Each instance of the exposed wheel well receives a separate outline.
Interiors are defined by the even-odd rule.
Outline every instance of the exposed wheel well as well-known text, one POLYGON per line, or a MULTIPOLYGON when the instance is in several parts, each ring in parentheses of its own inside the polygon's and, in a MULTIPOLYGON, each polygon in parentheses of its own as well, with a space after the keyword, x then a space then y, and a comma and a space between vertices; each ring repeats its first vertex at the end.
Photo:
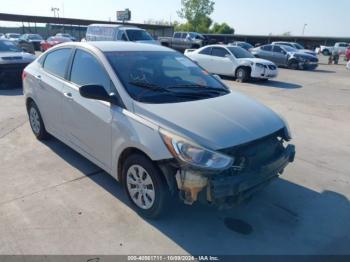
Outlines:
POLYGON ((121 154, 118 160, 118 164, 117 173, 118 171, 117 177, 118 175, 118 181, 121 181, 122 177, 122 175, 123 165, 128 156, 132 155, 133 154, 139 154, 143 155, 149 159, 150 159, 144 152, 136 148, 126 148, 121 154))
POLYGON ((33 99, 29 97, 26 99, 26 108, 28 112, 29 108, 29 106, 33 101, 35 103, 33 99))
POLYGON ((249 77, 251 74, 251 72, 252 70, 250 66, 241 66, 237 67, 234 73, 234 76, 236 76, 237 71, 241 68, 243 68, 247 70, 249 77))
MULTIPOLYGON (((121 154, 118 161, 117 166, 118 164, 117 171, 118 172, 117 177, 119 182, 122 182, 122 179, 123 165, 126 159, 131 155, 135 154, 139 154, 144 156, 150 160, 152 161, 147 154, 140 150, 136 148, 126 148, 121 154)), ((162 177, 163 181, 167 184, 171 193, 173 193, 175 189, 176 185, 175 174, 174 170, 167 168, 164 165, 162 166, 159 161, 156 165, 160 172, 163 176, 162 177), (165 167, 165 169, 163 168, 161 167, 165 167)))

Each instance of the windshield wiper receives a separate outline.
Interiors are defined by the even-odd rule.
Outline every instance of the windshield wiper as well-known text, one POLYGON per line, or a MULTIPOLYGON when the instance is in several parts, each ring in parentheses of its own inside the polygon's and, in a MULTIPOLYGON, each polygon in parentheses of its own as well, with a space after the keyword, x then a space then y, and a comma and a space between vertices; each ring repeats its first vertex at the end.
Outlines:
POLYGON ((213 87, 203 85, 195 84, 179 84, 181 85, 171 86, 166 87, 169 89, 173 89, 177 90, 180 89, 184 91, 185 91, 189 90, 194 91, 194 90, 203 92, 208 93, 218 93, 227 92, 227 90, 213 87))

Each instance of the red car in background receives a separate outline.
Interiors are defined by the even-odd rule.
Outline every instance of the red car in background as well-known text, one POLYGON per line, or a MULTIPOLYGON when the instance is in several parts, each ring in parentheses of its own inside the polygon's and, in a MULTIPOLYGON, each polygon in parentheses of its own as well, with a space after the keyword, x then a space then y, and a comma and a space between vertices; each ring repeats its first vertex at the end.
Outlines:
POLYGON ((59 37, 54 36, 50 37, 46 40, 45 40, 40 43, 40 48, 42 52, 43 52, 56 45, 59 44, 67 42, 71 42, 73 41, 69 38, 63 37, 59 37))
POLYGON ((350 61, 350 46, 348 46, 345 53, 346 59, 346 61, 350 61))

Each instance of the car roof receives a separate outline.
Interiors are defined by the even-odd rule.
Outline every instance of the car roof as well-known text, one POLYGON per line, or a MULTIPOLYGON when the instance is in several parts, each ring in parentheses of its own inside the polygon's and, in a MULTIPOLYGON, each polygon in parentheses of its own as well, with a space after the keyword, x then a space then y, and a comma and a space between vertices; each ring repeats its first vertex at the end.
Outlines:
MULTIPOLYGON (((94 47, 102 51, 103 52, 124 51, 160 51, 158 52, 165 51, 176 52, 175 50, 165 47, 159 45, 140 43, 131 42, 127 41, 92 41, 90 42, 72 42, 65 44, 66 46, 79 47, 94 47)), ((59 45, 62 46, 64 45, 59 45)))
POLYGON ((117 28, 132 29, 136 29, 143 30, 143 29, 130 25, 126 25, 114 24, 90 24, 89 27, 110 27, 117 28))

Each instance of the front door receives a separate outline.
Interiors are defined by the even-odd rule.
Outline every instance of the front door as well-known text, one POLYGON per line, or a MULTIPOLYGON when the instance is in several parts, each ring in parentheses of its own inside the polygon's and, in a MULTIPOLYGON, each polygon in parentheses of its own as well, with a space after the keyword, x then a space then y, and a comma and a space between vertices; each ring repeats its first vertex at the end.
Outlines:
POLYGON ((112 150, 111 135, 111 124, 113 116, 111 104, 109 103, 97 100, 87 99, 81 96, 79 92, 79 87, 85 85, 91 84, 102 85, 110 94, 113 86, 111 81, 107 73, 96 57, 89 52, 77 49, 72 64, 71 72, 69 80, 71 80, 64 85, 63 92, 62 112, 63 124, 66 131, 66 137, 78 148, 91 156, 105 167, 107 170, 111 168, 111 155, 112 150))

